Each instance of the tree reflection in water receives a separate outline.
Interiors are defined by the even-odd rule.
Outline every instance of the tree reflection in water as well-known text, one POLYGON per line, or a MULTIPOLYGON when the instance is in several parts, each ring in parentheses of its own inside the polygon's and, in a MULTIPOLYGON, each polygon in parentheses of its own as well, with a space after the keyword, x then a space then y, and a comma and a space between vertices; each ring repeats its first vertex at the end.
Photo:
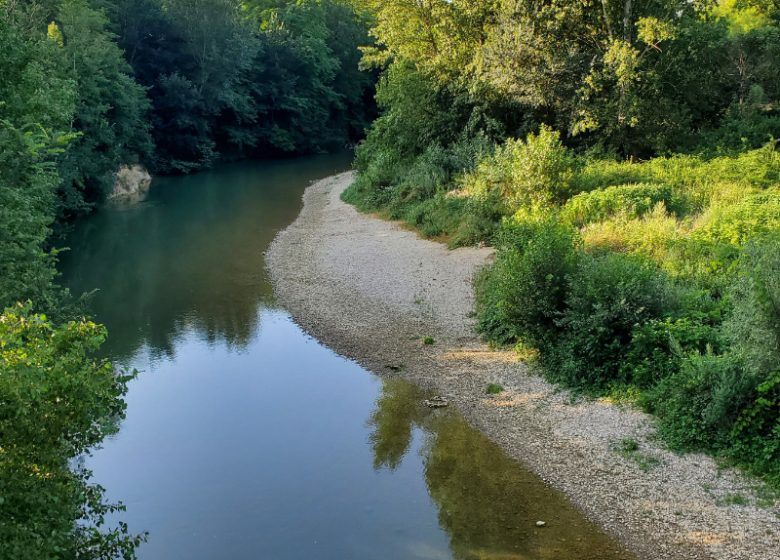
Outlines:
POLYGON ((472 428, 453 409, 430 410, 421 403, 426 394, 415 386, 398 379, 386 379, 369 422, 375 469, 397 469, 411 445, 415 429, 425 434, 424 458, 425 478, 429 493, 438 508, 439 525, 448 533, 452 556, 458 560, 551 559, 605 560, 632 557, 588 521, 559 493, 546 486, 541 480, 520 466, 484 436, 472 428), (541 529, 535 526, 536 520, 544 520, 548 525, 541 529))
POLYGON ((224 165, 198 175, 156 178, 148 200, 131 207, 108 207, 78 223, 66 244, 72 249, 62 254, 60 266, 64 283, 76 295, 93 292, 88 310, 109 329, 110 337, 103 351, 115 361, 128 362, 144 347, 154 357, 175 358, 179 340, 192 334, 211 344, 221 343, 241 351, 258 335, 261 309, 275 307, 272 287, 264 269, 263 255, 278 232, 295 219, 301 207, 301 195, 310 181, 349 168, 350 153, 280 161, 246 162, 224 165))

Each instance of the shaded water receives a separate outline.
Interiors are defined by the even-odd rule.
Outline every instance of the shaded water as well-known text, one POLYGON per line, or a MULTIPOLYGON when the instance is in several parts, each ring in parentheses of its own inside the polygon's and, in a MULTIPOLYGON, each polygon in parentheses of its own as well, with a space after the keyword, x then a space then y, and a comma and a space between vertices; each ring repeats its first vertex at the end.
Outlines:
POLYGON ((382 380, 330 351, 302 332, 274 301, 261 256, 276 233, 294 219, 300 208, 300 196, 309 182, 347 168, 348 158, 330 156, 277 162, 234 164, 195 176, 156 180, 149 200, 130 208, 109 208, 80 224, 61 263, 65 282, 76 293, 94 290, 92 309, 112 334, 105 351, 112 359, 141 372, 129 389, 127 417, 118 434, 86 461, 112 500, 122 500, 129 510, 122 516, 134 531, 148 530, 151 538, 140 550, 141 560, 272 559, 612 559, 629 557, 556 494, 512 461, 450 410, 431 411, 420 404, 424 396, 415 386, 396 380, 382 380), (536 520, 546 520, 547 528, 537 529, 536 520))

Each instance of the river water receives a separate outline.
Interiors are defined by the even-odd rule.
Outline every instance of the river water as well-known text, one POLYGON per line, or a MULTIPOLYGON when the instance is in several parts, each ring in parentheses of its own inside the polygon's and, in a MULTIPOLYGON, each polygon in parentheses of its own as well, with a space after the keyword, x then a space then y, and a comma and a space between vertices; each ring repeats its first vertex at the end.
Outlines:
POLYGON ((277 232, 293 221, 300 209, 302 192, 311 181, 349 168, 347 155, 225 165, 209 172, 186 177, 157 179, 148 200, 132 207, 109 207, 79 224, 61 258, 63 281, 75 293, 91 292, 90 309, 111 331, 105 352, 114 362, 140 372, 129 388, 127 416, 118 432, 85 461, 111 500, 121 500, 128 508, 121 516, 134 532, 149 531, 149 541, 139 551, 140 560, 225 560, 576 559, 616 559, 630 556, 582 517, 564 498, 512 461, 451 410, 431 411, 420 404, 426 395, 412 385, 396 380, 382 380, 324 347, 302 331, 276 302, 264 268, 263 253, 277 232))

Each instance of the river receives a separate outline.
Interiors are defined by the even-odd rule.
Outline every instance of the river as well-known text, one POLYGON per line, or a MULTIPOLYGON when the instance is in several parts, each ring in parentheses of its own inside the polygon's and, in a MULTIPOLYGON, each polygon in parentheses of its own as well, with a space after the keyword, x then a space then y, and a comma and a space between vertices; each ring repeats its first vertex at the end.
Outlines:
POLYGON ((194 176, 156 179, 148 199, 132 207, 110 206, 80 223, 68 240, 69 251, 61 255, 63 282, 76 294, 91 292, 89 308, 111 333, 103 352, 116 363, 139 372, 127 395, 128 410, 117 434, 85 461, 111 500, 122 501, 128 508, 121 516, 134 532, 149 531, 149 541, 139 549, 140 560, 249 560, 549 559, 608 560, 631 557, 556 493, 509 458, 450 409, 432 411, 421 404, 426 395, 407 382, 381 379, 329 350, 303 332, 276 302, 264 269, 263 253, 277 232, 293 221, 300 209, 303 190, 312 181, 349 168, 348 155, 226 165, 194 176))

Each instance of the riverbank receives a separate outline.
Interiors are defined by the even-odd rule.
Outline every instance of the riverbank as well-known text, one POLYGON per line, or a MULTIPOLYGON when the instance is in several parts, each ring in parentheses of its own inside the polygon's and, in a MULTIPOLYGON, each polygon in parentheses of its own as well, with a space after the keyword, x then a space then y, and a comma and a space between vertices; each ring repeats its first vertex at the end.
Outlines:
POLYGON ((505 451, 569 497, 589 517, 643 559, 775 559, 780 542, 780 507, 761 504, 754 494, 754 482, 730 470, 721 470, 710 457, 694 454, 676 456, 654 441, 652 418, 636 410, 599 401, 578 400, 530 373, 512 352, 492 352, 473 334, 471 314, 473 305, 472 277, 493 256, 490 248, 447 250, 443 245, 421 239, 398 225, 362 215, 339 199, 353 177, 348 172, 313 184, 304 194, 304 207, 298 219, 273 242, 266 259, 278 298, 304 328, 338 352, 356 360, 377 374, 402 376, 444 394, 472 424, 500 445, 505 451), (504 386, 504 393, 488 397, 484 389, 493 382, 504 386), (423 345, 422 337, 433 337, 435 345, 423 345))

